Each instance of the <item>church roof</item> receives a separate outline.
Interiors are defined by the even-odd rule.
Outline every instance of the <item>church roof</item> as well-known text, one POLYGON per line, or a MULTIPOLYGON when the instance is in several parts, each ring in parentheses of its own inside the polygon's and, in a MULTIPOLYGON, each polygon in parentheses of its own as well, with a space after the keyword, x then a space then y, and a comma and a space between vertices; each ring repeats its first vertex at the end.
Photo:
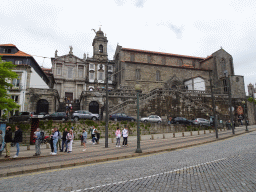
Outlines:
POLYGON ((17 47, 13 44, 0 44, 0 46, 11 47, 17 47))
POLYGON ((24 52, 19 50, 14 44, 0 44, 0 47, 15 47, 18 51, 18 52, 11 54, 13 53, 0 53, 1 56, 11 56, 26 57, 32 57, 32 56, 24 52))
POLYGON ((206 58, 200 57, 191 56, 183 55, 169 53, 159 52, 145 50, 135 49, 127 48, 123 48, 120 50, 126 51, 137 52, 151 54, 159 55, 172 56, 184 58, 197 59, 203 60, 206 58))

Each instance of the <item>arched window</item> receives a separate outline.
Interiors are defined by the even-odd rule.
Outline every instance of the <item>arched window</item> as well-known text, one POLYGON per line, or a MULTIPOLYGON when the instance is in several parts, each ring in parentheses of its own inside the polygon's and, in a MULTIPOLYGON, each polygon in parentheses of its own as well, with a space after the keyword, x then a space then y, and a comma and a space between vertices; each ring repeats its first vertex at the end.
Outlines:
POLYGON ((103 45, 99 45, 99 52, 102 53, 103 53, 103 45))

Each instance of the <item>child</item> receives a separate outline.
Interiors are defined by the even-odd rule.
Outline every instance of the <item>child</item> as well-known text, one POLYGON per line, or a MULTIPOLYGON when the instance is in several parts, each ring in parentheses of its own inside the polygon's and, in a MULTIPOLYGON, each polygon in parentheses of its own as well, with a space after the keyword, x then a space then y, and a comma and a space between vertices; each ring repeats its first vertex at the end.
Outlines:
POLYGON ((120 142, 121 132, 118 126, 117 129, 115 133, 116 137, 116 147, 120 147, 120 142))

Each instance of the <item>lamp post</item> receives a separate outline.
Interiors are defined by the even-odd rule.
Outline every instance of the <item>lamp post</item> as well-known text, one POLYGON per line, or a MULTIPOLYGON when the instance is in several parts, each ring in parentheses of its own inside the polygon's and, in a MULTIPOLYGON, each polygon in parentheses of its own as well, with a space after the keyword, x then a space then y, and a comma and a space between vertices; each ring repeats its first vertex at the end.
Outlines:
POLYGON ((244 107, 244 115, 245 119, 246 131, 248 131, 247 122, 247 111, 246 106, 247 108, 247 102, 243 100, 242 103, 244 107))
POLYGON ((140 147, 140 129, 139 114, 139 94, 141 90, 141 86, 138 84, 136 84, 135 87, 135 89, 137 93, 137 148, 135 152, 136 153, 142 153, 142 151, 140 147))

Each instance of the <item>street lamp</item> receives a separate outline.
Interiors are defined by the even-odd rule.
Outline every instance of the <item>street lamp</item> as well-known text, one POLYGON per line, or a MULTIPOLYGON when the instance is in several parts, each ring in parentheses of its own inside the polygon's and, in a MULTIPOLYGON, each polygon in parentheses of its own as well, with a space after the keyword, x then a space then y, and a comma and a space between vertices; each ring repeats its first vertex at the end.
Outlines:
POLYGON ((247 113, 246 106, 247 102, 243 100, 242 103, 244 106, 244 115, 245 119, 246 131, 248 131, 247 122, 247 113))
POLYGON ((142 151, 140 147, 140 129, 139 114, 139 93, 141 92, 141 88, 140 84, 136 84, 135 87, 135 89, 137 93, 137 148, 135 152, 136 153, 142 153, 142 151))

